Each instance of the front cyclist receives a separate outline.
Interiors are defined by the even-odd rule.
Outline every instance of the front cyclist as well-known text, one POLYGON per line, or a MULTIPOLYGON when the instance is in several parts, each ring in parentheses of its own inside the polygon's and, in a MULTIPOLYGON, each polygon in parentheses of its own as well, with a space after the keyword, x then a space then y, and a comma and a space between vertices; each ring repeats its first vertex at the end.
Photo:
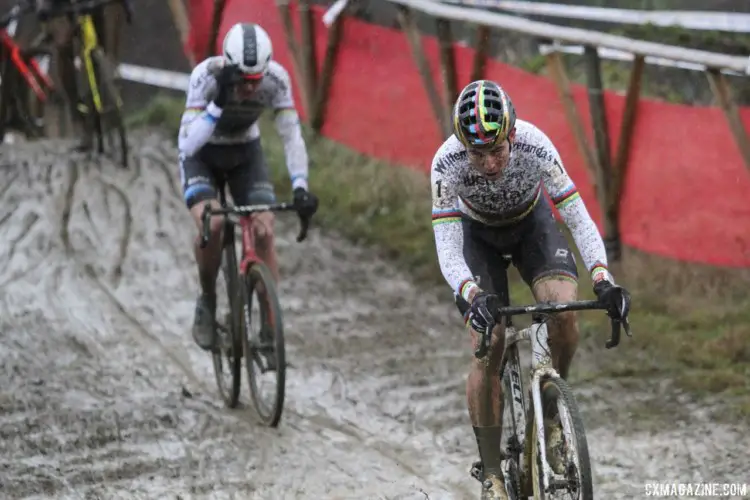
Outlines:
MULTIPOLYGON (((276 128, 283 141, 284 153, 293 188, 295 202, 301 215, 310 216, 317 210, 317 198, 307 191, 308 157, 292 95, 291 82, 287 71, 272 58, 272 45, 269 36, 258 24, 238 23, 231 27, 224 38, 222 55, 208 58, 195 67, 190 77, 185 109, 182 118, 178 142, 184 199, 198 228, 202 227, 201 215, 206 204, 219 208, 217 186, 219 179, 225 179, 233 200, 237 205, 274 203, 275 195, 261 146, 258 118, 267 107, 274 110, 276 128)), ((211 240, 205 249, 200 249, 198 236, 195 243, 195 253, 202 290, 197 300, 193 329, 194 341, 204 349, 211 349, 215 339, 216 280, 221 260, 221 237, 223 222, 220 218, 213 218, 211 224, 211 240)), ((273 235, 273 212, 261 212, 254 219, 254 229, 257 239, 257 253, 268 264, 277 282, 279 275, 273 235)))
MULTIPOLYGON (((445 278, 455 292, 457 306, 468 324, 475 346, 492 321, 492 312, 497 306, 508 305, 505 255, 509 255, 538 302, 547 301, 565 302, 575 300, 577 295, 577 270, 574 257, 563 234, 556 225, 551 207, 544 194, 546 190, 570 231, 591 275, 597 297, 609 305, 609 314, 617 319, 622 299, 629 308, 629 293, 616 285, 608 270, 604 245, 599 233, 550 139, 534 125, 516 118, 514 106, 505 91, 496 82, 481 80, 470 83, 461 91, 453 110, 453 135, 444 142, 434 157, 431 170, 433 227, 440 267, 445 278)), ((484 478, 483 499, 507 499, 501 469, 500 441, 502 408, 501 385, 497 375, 504 346, 502 328, 499 324, 494 330, 489 354, 482 360, 473 359, 467 382, 468 407, 477 442, 484 478)), ((554 366, 563 378, 567 377, 579 337, 575 313, 558 313, 549 321, 549 336, 554 366)), ((561 463, 553 453, 562 441, 559 421, 548 421, 548 459, 553 467, 559 470, 561 463)))

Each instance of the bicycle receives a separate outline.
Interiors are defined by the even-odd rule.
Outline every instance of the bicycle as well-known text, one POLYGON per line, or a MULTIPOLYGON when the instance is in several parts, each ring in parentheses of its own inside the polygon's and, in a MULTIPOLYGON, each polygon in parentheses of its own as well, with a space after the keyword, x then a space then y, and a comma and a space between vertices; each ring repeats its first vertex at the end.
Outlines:
POLYGON ((109 149, 115 150, 115 140, 111 134, 116 132, 120 150, 119 160, 124 168, 128 168, 128 150, 127 133, 123 117, 123 102, 115 82, 114 70, 111 63, 100 44, 93 14, 96 9, 110 3, 122 2, 125 9, 127 23, 132 24, 132 6, 128 0, 87 0, 53 8, 40 13, 40 21, 55 17, 68 16, 74 26, 73 31, 74 54, 78 54, 74 61, 69 61, 82 71, 77 71, 77 82, 78 96, 73 97, 77 102, 77 109, 83 114, 86 127, 86 134, 90 134, 92 130, 96 133, 99 154, 104 154, 105 135, 107 137, 109 149))
MULTIPOLYGON (((505 318, 505 344, 499 372, 503 389, 503 415, 509 411, 510 436, 506 436, 506 448, 502 450, 505 487, 510 500, 515 500, 531 496, 535 499, 543 500, 558 489, 572 491, 573 498, 593 500, 592 474, 584 426, 570 386, 553 367, 548 342, 547 320, 540 319, 545 315, 569 311, 599 310, 607 307, 595 299, 563 303, 540 303, 532 305, 498 308, 493 318, 497 324, 505 318), (548 463, 544 420, 559 418, 562 429, 563 445, 566 450, 564 475, 556 473, 548 463), (531 341, 530 386, 531 413, 527 413, 518 342, 531 341), (523 314, 532 314, 532 325, 517 331, 510 317, 523 314)), ((611 319, 611 337, 604 346, 608 349, 619 346, 621 325, 628 336, 632 336, 626 314, 622 321, 611 319)), ((490 325, 475 352, 476 358, 483 358, 489 352, 491 332, 494 325, 490 325)), ((471 466, 470 474, 485 486, 481 460, 471 466)))
MULTIPOLYGON (((297 211, 293 203, 282 203, 239 206, 228 206, 223 183, 219 188, 221 209, 213 209, 207 205, 202 215, 202 227, 201 248, 205 248, 210 238, 210 218, 215 215, 225 215, 224 236, 222 247, 222 272, 226 288, 228 310, 222 324, 217 321, 217 341, 212 353, 214 370, 219 391, 227 406, 234 409, 238 404, 241 385, 242 358, 244 357, 253 404, 263 424, 270 427, 277 427, 281 417, 285 394, 285 373, 286 367, 284 335, 281 309, 271 271, 255 252, 255 237, 252 225, 253 214, 265 211, 297 211), (263 402, 259 385, 261 376, 268 372, 275 372, 275 387, 272 404, 268 408, 263 402), (252 311, 254 291, 257 298, 256 302, 260 309, 260 320, 261 330, 255 334, 251 331, 252 321, 255 315, 252 311), (235 243, 235 228, 240 225, 242 250, 239 270, 235 243), (224 357, 228 363, 232 378, 230 388, 224 379, 223 364, 224 357), (260 374, 255 374, 254 365, 259 368, 260 374)), ((310 219, 298 213, 302 225, 296 241, 301 242, 306 238, 310 219)))
POLYGON ((33 9, 33 2, 22 1, 12 7, 0 20, 0 144, 4 141, 7 129, 17 129, 28 138, 34 139, 46 136, 44 117, 45 105, 51 97, 57 97, 53 83, 36 58, 42 57, 48 60, 51 56, 50 51, 41 47, 34 46, 23 50, 14 40, 15 32, 21 17, 33 9))

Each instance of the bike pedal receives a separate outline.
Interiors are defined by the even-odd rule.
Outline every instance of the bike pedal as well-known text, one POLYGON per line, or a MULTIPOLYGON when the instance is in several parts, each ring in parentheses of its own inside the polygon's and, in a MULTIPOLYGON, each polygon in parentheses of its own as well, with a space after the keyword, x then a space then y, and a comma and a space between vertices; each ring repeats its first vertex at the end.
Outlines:
POLYGON ((471 476, 475 479, 482 483, 484 482, 483 465, 481 461, 475 461, 472 465, 469 471, 471 476))

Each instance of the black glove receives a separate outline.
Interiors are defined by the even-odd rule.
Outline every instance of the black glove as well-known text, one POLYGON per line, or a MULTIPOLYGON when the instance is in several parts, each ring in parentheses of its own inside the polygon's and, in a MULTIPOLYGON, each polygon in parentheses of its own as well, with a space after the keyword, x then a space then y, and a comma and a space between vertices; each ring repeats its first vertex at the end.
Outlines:
POLYGON ((484 291, 479 291, 474 297, 471 304, 469 319, 471 328, 479 333, 483 335, 487 333, 488 328, 493 327, 495 323, 494 318, 494 311, 500 307, 500 299, 498 295, 489 293, 484 291))
POLYGON ((621 320, 628 317, 631 299, 628 291, 624 288, 613 284, 606 280, 601 280, 594 285, 594 291, 599 301, 606 306, 607 313, 612 319, 621 320))
POLYGON ((293 200, 295 208, 302 217, 310 217, 317 211, 318 205, 318 198, 313 194, 301 187, 296 187, 293 192, 294 198, 293 200))
POLYGON ((215 77, 217 84, 217 88, 218 92, 216 96, 213 100, 214 105, 220 108, 224 107, 228 99, 232 87, 237 80, 239 71, 236 65, 230 64, 225 64, 219 71, 215 77))

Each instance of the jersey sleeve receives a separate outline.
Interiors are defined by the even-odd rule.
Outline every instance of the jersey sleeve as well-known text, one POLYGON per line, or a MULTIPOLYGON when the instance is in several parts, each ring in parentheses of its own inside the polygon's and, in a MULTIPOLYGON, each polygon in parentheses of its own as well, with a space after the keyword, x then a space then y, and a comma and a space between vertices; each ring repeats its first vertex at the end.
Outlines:
POLYGON ((217 91, 216 80, 208 70, 206 62, 195 67, 191 74, 187 92, 185 109, 182 116, 178 138, 178 148, 181 155, 192 156, 206 144, 211 137, 216 127, 216 123, 221 115, 222 110, 213 104, 212 100, 217 91))
POLYGON ((598 229, 591 217, 575 185, 565 169, 558 151, 546 135, 539 131, 539 146, 545 150, 546 154, 540 156, 542 175, 545 187, 564 222, 570 231, 587 269, 590 273, 594 282, 605 279, 613 283, 613 279, 607 268, 607 258, 605 248, 598 229))
POLYGON ((451 174, 450 167, 442 159, 441 153, 445 148, 440 149, 433 160, 431 171, 432 209, 432 224, 439 263, 442 274, 455 293, 468 302, 468 298, 471 292, 478 287, 463 254, 464 239, 460 213, 458 207, 458 198, 455 184, 457 176, 451 174))
POLYGON ((273 69, 273 78, 277 81, 276 90, 271 102, 272 108, 276 111, 275 122, 275 127, 283 142, 284 154, 286 163, 293 189, 300 187, 308 190, 308 166, 309 160, 298 114, 296 110, 292 94, 291 80, 287 71, 278 64, 273 69))

